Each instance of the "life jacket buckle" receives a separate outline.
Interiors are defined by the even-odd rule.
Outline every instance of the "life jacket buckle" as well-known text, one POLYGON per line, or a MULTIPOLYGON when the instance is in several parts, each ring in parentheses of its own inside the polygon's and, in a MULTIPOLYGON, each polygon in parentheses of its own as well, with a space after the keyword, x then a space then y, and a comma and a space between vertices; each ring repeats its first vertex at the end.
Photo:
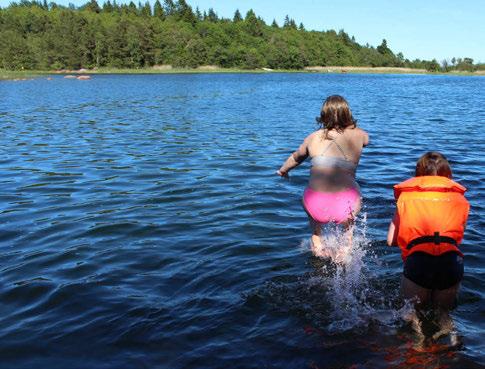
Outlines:
POLYGON ((439 232, 434 232, 433 241, 435 245, 439 245, 441 242, 441 238, 439 232))

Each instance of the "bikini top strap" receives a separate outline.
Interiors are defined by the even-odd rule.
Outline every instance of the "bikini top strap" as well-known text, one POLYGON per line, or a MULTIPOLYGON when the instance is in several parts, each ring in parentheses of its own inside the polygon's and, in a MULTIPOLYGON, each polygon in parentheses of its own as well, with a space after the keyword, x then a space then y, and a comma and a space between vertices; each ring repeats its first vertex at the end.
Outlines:
POLYGON ((336 138, 332 138, 334 139, 330 139, 329 138, 330 142, 326 148, 324 149, 320 155, 321 156, 323 156, 328 150, 332 144, 332 143, 335 144, 338 149, 341 153, 345 159, 345 160, 350 161, 349 159, 340 145, 337 143, 336 138))
POLYGON ((330 142, 321 153, 320 156, 323 156, 328 150, 332 144, 333 140, 330 140, 330 142))
POLYGON ((342 154, 343 155, 345 159, 349 161, 348 157, 347 156, 342 148, 336 141, 336 139, 333 139, 332 141, 336 146, 342 154))

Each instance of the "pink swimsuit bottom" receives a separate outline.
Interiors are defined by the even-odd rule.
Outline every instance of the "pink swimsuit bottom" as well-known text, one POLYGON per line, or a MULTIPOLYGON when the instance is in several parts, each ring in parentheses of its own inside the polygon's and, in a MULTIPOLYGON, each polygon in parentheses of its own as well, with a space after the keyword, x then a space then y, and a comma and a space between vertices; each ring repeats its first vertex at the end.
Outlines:
POLYGON ((343 223, 353 218, 357 209, 360 205, 361 197, 359 192, 356 188, 351 188, 338 192, 320 192, 307 188, 304 193, 303 198, 303 204, 307 212, 316 222, 323 223, 334 222, 339 223, 343 223))

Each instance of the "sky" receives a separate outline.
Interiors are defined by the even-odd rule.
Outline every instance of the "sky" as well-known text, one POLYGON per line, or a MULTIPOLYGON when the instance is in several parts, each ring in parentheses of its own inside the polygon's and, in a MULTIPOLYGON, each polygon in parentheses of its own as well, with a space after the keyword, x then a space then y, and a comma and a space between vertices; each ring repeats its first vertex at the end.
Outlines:
MULTIPOLYGON (((438 1, 424 0, 321 0, 246 0, 242 1, 226 0, 186 0, 194 9, 197 5, 202 11, 213 8, 219 16, 232 18, 235 10, 239 9, 243 15, 251 8, 269 24, 274 18, 281 26, 287 14, 298 23, 302 22, 306 29, 316 30, 343 29, 359 43, 377 46, 386 38, 388 46, 395 53, 402 52, 405 57, 412 60, 416 58, 430 60, 434 58, 440 62, 445 59, 449 60, 453 57, 471 57, 475 62, 485 62, 485 0, 442 0, 438 1)), ((70 2, 78 6, 88 2, 75 0, 56 0, 57 3, 66 5, 70 2)), ((0 0, 0 7, 7 7, 11 0, 0 0)), ((130 0, 117 0, 119 4, 130 0)), ((149 0, 152 4, 156 0, 149 0)), ((98 0, 100 4, 104 1, 98 0)))

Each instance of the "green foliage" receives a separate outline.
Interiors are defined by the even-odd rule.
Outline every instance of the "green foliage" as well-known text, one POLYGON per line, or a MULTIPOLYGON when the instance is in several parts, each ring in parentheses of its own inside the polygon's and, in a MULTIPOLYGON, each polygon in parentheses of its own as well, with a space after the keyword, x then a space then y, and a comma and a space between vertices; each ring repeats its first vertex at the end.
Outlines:
POLYGON ((476 70, 481 71, 485 71, 485 63, 482 63, 475 65, 476 70))
POLYGON ((100 13, 101 9, 98 4, 96 0, 91 0, 80 9, 85 9, 92 12, 99 13, 100 13))
POLYGON ((185 0, 156 0, 152 9, 149 2, 132 2, 119 4, 114 0, 107 0, 100 6, 96 0, 90 0, 78 9, 71 5, 67 7, 41 0, 34 1, 22 0, 5 8, 0 8, 0 68, 13 70, 32 69, 65 69, 102 67, 133 68, 149 67, 158 64, 170 64, 180 67, 196 67, 207 63, 224 67, 254 69, 264 67, 279 69, 300 69, 310 65, 349 66, 401 66, 427 69, 432 71, 460 69, 465 71, 484 70, 483 64, 476 66, 470 58, 452 58, 451 64, 443 62, 442 68, 436 61, 407 60, 401 52, 394 56, 385 39, 377 48, 359 44, 343 30, 322 32, 306 31, 301 22, 298 28, 295 21, 287 15, 281 28, 275 20, 269 26, 250 9, 244 18, 237 9, 232 20, 220 18, 212 8, 202 14, 197 7, 195 13, 185 0))
POLYGON ((0 32, 0 64, 3 69, 11 70, 32 69, 35 67, 35 63, 32 54, 31 54, 27 40, 17 33, 11 30, 8 30, 0 32))
POLYGON ((471 58, 466 57, 462 59, 460 58, 459 57, 456 61, 456 69, 458 70, 472 72, 476 70, 477 69, 475 65, 473 63, 473 59, 471 58))
POLYGON ((388 48, 386 39, 383 39, 381 45, 380 44, 377 48, 377 50, 380 54, 385 55, 392 54, 392 51, 388 48))
POLYGON ((440 70, 440 66, 436 59, 434 59, 430 62, 426 62, 425 65, 426 70, 433 72, 436 72, 440 70))

